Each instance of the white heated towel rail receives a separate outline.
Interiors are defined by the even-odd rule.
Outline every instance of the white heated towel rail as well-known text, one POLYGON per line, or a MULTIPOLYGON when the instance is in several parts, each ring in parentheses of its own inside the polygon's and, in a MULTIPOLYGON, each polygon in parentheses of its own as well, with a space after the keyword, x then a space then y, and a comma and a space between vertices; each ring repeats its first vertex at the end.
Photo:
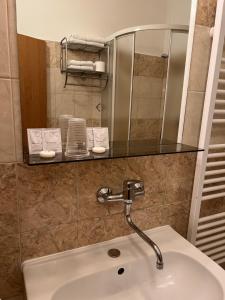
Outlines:
POLYGON ((225 58, 223 50, 225 46, 224 40, 225 34, 225 0, 218 0, 212 47, 205 100, 202 121, 200 137, 199 143, 199 147, 206 150, 198 154, 197 159, 196 169, 193 192, 191 209, 189 222, 188 239, 202 251, 219 264, 225 263, 225 212, 215 213, 212 211, 207 212, 208 215, 201 217, 201 208, 203 201, 215 201, 221 198, 225 203, 225 58), (224 136, 221 144, 213 143, 212 134, 218 127, 224 129, 224 136))

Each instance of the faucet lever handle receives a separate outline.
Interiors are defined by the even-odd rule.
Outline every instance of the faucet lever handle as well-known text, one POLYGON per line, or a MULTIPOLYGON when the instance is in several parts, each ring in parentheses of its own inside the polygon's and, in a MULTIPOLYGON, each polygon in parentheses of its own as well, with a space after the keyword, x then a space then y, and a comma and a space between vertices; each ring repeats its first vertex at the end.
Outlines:
POLYGON ((98 189, 97 194, 96 192, 97 201, 101 203, 112 202, 120 202, 124 201, 122 193, 117 193, 113 194, 112 191, 112 189, 108 187, 100 187, 102 188, 98 189))
POLYGON ((138 196, 144 195, 144 182, 141 180, 125 180, 123 183, 123 191, 125 199, 129 199, 134 200, 135 197, 138 196))
POLYGON ((135 192, 145 191, 144 190, 144 182, 141 180, 125 180, 123 183, 124 189, 131 190, 135 192))
POLYGON ((108 187, 102 187, 98 189, 96 194, 98 202, 103 203, 107 202, 107 201, 110 195, 111 197, 112 193, 112 190, 108 187))

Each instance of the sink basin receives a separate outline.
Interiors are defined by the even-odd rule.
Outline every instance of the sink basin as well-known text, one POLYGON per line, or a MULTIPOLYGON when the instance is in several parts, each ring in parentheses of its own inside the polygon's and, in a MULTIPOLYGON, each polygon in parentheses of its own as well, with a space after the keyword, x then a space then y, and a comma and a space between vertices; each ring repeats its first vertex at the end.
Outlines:
POLYGON ((223 299, 223 292, 221 287, 213 275, 201 265, 189 257, 179 253, 173 252, 164 254, 165 267, 163 271, 158 271, 153 268, 154 262, 141 259, 129 264, 126 264, 93 274, 68 283, 56 291, 51 300, 60 300, 65 299, 70 300, 79 299, 86 300, 91 299, 96 300, 105 299, 141 299, 158 300, 162 299, 169 300, 179 299, 186 300, 194 299, 215 300, 223 299), (124 273, 118 276, 118 269, 121 273, 121 268, 124 268, 124 273))
POLYGON ((135 235, 119 238, 106 242, 32 260, 26 261, 23 265, 23 269, 28 300, 124 300, 175 300, 204 300, 225 300, 225 271, 217 265, 178 234, 169 226, 159 227, 145 232, 159 245, 163 253, 164 263, 164 270, 157 270, 155 266, 157 260, 150 247, 135 235), (120 257, 116 258, 112 258, 107 255, 108 250, 115 247, 121 251, 120 257))

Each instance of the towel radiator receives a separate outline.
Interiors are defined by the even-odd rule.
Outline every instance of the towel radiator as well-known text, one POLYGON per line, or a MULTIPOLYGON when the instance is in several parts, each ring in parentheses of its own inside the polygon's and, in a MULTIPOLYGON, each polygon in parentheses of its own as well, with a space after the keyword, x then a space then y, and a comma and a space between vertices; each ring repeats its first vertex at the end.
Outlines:
POLYGON ((214 214, 208 213, 201 218, 201 206, 204 201, 209 201, 213 206, 213 201, 221 199, 224 203, 225 208, 225 49, 225 44, 224 40, 225 34, 225 0, 218 0, 215 24, 213 32, 213 39, 206 92, 199 143, 199 147, 206 150, 198 154, 197 159, 195 176, 190 215, 188 233, 188 238, 193 244, 219 264, 225 263, 225 211, 214 214), (224 133, 219 144, 213 141, 213 133, 218 126, 224 128, 224 133))

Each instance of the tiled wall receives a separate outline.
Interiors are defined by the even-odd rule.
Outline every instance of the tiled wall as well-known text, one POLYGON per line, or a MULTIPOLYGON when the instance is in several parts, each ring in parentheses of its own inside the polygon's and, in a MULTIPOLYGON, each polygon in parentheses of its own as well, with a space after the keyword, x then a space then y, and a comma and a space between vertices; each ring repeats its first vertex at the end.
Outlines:
POLYGON ((125 222, 121 203, 108 206, 100 204, 96 201, 96 192, 99 187, 107 185, 113 188, 113 191, 118 192, 122 189, 122 183, 124 179, 132 178, 144 180, 146 194, 135 202, 133 212, 134 220, 143 230, 162 225, 169 224, 179 232, 185 236, 187 228, 195 163, 195 154, 183 154, 158 156, 75 163, 29 167, 23 164, 0 164, 0 297, 5 298, 22 294, 23 290, 20 268, 21 261, 31 258, 99 242, 131 233, 131 231, 125 222))
MULTIPOLYGON (((88 79, 82 80, 76 77, 69 77, 68 82, 71 83, 82 83, 84 86, 67 85, 64 89, 65 75, 60 72, 60 46, 59 42, 54 42, 46 41, 47 61, 46 63, 47 67, 47 83, 48 121, 49 127, 53 127, 57 126, 58 116, 64 114, 72 114, 76 117, 85 118, 88 126, 100 126, 101 118, 101 114, 96 107, 101 101, 101 89, 89 87, 89 85, 95 85, 99 86, 101 82, 95 79, 88 79)), ((68 59, 85 60, 90 60, 95 61, 100 59, 98 54, 80 51, 69 51, 68 55, 68 59)))
POLYGON ((21 126, 20 113, 19 90, 19 79, 18 70, 17 51, 15 30, 16 26, 15 5, 15 0, 0 0, 0 40, 1 44, 0 49, 0 109, 1 113, 0 124, 0 135, 1 139, 0 146, 0 162, 9 162, 22 160, 21 143, 21 126))
POLYGON ((166 72, 167 59, 155 56, 147 55, 137 53, 135 54, 134 67, 133 94, 132 102, 131 123, 131 130, 130 134, 132 140, 143 139, 152 139, 159 140, 161 131, 162 116, 162 112, 164 101, 164 92, 165 80, 164 80, 166 72))
POLYGON ((188 90, 188 94, 186 112, 184 130, 183 142, 190 145, 197 146, 199 137, 202 115, 206 86, 211 48, 212 39, 209 33, 211 28, 214 24, 215 15, 216 9, 216 4, 217 0, 199 0, 197 13, 194 40, 192 57, 190 74, 188 90))
MULTIPOLYGON (((23 164, 13 163, 21 159, 20 144, 18 76, 16 55, 15 28, 15 0, 0 0, 0 109, 2 113, 0 123, 0 135, 3 141, 0 146, 0 275, 0 298, 15 300, 22 299, 23 287, 20 264, 24 259, 35 257, 101 241, 129 233, 131 233, 123 218, 121 205, 114 204, 108 208, 97 203, 95 197, 96 189, 103 185, 111 185, 115 192, 120 190, 123 179, 128 178, 140 178, 145 181, 146 195, 135 203, 134 218, 137 223, 142 229, 146 229, 168 223, 185 236, 187 227, 195 161, 195 154, 183 154, 112 160, 45 166, 29 167, 23 164)), ((207 51, 210 47, 208 41, 202 48, 201 35, 205 35, 209 27, 199 23, 211 19, 211 12, 209 17, 209 9, 204 6, 207 1, 200 1, 200 12, 196 29, 199 33, 200 40, 195 38, 193 61, 198 64, 198 47, 207 51)), ((192 89, 189 94, 189 100, 193 92, 193 96, 201 98, 204 92, 199 77, 205 77, 202 64, 200 68, 192 69, 192 74, 196 74, 200 86, 192 89)), ((190 84, 194 85, 195 79, 190 84)))

